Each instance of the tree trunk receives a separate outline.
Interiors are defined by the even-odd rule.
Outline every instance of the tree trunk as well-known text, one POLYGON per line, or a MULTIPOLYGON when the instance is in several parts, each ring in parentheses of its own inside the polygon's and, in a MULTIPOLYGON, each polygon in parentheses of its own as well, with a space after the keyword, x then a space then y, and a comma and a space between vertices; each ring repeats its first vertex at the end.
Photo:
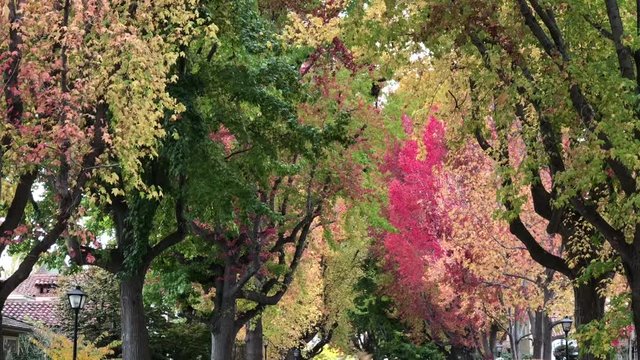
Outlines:
POLYGON ((543 335, 542 358, 544 360, 552 360, 552 333, 551 328, 552 324, 551 320, 547 314, 543 313, 543 335))
MULTIPOLYGON (((508 313, 510 318, 509 320, 509 324, 508 328, 509 332, 509 339, 512 359, 514 360, 518 360, 519 359, 518 352, 518 346, 517 339, 518 335, 517 331, 516 326, 517 325, 515 320, 512 320, 511 314, 511 310, 510 308, 508 313)), ((512 318, 515 319, 515 313, 512 318)))
POLYGON ((490 327, 489 340, 489 351, 486 353, 491 355, 491 358, 494 358, 496 354, 494 353, 496 348, 497 342, 497 334, 499 330, 499 328, 497 324, 492 322, 490 327))
POLYGON ((544 340, 543 339, 544 333, 543 329, 544 325, 544 311, 541 309, 534 312, 530 317, 533 321, 532 322, 533 350, 533 359, 541 359, 542 357, 543 344, 544 340))
POLYGON ((233 348, 236 335, 235 328, 235 320, 236 310, 235 299, 223 299, 222 304, 216 315, 212 325, 212 341, 211 360, 232 360, 233 348))
MULTIPOLYGON (((601 279, 591 279, 590 281, 584 284, 574 287, 575 305, 574 311, 575 327, 576 329, 583 325, 587 324, 592 321, 600 319, 604 316, 605 298, 599 295, 597 289, 601 279)), ((581 351, 580 360, 592 360, 596 358, 591 354, 581 351)), ((583 351, 589 344, 582 344, 583 351)))
POLYGON ((125 278, 121 280, 120 284, 122 331, 122 356, 123 360, 151 360, 150 354, 149 339, 144 309, 142 291, 144 282, 145 272, 141 270, 136 274, 125 278))
POLYGON ((264 355, 263 352, 263 332, 262 317, 256 317, 255 319, 246 325, 246 360, 263 360, 264 355))

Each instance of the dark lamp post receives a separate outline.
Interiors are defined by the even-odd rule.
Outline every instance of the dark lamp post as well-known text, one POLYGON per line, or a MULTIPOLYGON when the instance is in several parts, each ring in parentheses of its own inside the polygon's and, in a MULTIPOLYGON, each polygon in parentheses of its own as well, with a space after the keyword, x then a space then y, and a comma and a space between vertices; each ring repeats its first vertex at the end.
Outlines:
POLYGON ((565 334, 565 356, 566 360, 569 360, 569 351, 568 338, 568 334, 571 328, 573 321, 572 319, 567 316, 560 321, 562 328, 565 334))
POLYGON ((70 306, 73 311, 75 316, 74 329, 73 359, 73 360, 77 360, 77 342, 78 322, 78 318, 79 312, 84 306, 86 302, 87 296, 81 289, 80 286, 76 286, 75 289, 70 290, 67 294, 69 301, 70 306))

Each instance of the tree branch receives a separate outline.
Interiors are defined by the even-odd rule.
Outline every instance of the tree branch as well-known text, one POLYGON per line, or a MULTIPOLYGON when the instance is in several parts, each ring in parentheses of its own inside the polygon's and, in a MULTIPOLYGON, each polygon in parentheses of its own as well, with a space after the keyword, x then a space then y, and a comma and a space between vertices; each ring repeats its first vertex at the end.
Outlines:
POLYGON ((533 34, 542 46, 544 51, 551 57, 553 58, 557 50, 554 45, 535 18, 529 6, 525 0, 517 0, 519 7, 521 13, 524 18, 526 25, 529 27, 533 34))
MULTIPOLYGON (((182 195, 178 195, 176 201, 175 211, 177 227, 176 231, 166 236, 148 251, 143 261, 145 268, 149 266, 153 260, 166 250, 182 241, 186 236, 188 231, 187 226, 187 221, 184 214, 184 203, 182 195)), ((179 182, 181 188, 184 184, 184 176, 181 176, 179 182)))
POLYGON ((568 60, 569 56, 565 47, 564 40, 555 20, 552 9, 543 9, 537 0, 530 0, 532 6, 547 28, 555 44, 556 48, 562 56, 564 60, 568 60))
POLYGON ((588 205, 581 199, 575 196, 571 201, 572 205, 580 214, 583 217, 593 225, 594 225, 599 232, 609 241, 611 245, 620 255, 625 261, 630 261, 633 254, 633 247, 625 241, 625 234, 620 230, 616 229, 605 220, 593 206, 588 205))
POLYGON ((587 16, 585 14, 584 18, 587 23, 588 23, 596 30, 601 34, 601 36, 609 40, 613 41, 613 34, 602 26, 591 19, 587 16))
POLYGON ((616 0, 605 0, 607 14, 611 28, 612 39, 615 45, 618 62, 621 74, 623 77, 631 80, 635 80, 634 61, 630 49, 623 44, 624 30, 622 21, 620 16, 620 12, 618 4, 616 0))

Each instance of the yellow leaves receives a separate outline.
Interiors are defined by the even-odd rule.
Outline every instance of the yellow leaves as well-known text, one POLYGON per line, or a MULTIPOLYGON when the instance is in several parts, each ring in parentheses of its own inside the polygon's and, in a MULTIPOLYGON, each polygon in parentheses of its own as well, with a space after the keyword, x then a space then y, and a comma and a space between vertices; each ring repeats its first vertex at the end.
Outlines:
POLYGON ((120 160, 123 178, 127 179, 126 188, 135 188, 150 192, 149 196, 155 198, 161 196, 161 192, 145 186, 139 176, 141 158, 157 156, 155 148, 159 138, 166 136, 161 124, 167 112, 174 121, 185 108, 168 94, 167 87, 169 83, 177 81, 177 75, 170 75, 172 67, 183 52, 180 47, 191 41, 193 37, 203 34, 214 39, 217 28, 214 24, 202 25, 202 20, 198 15, 196 1, 170 0, 151 2, 140 2, 137 11, 137 16, 133 25, 122 23, 123 19, 114 11, 104 14, 105 28, 100 29, 89 51, 101 63, 95 65, 98 69, 90 80, 91 88, 103 93, 114 121, 111 152, 120 160))
MULTIPOLYGON (((13 148, 7 149, 5 159, 8 163, 20 165, 20 147, 35 140, 50 147, 35 155, 56 166, 60 165, 57 152, 60 143, 71 142, 67 152, 72 172, 87 171, 79 167, 83 155, 91 150, 92 134, 98 103, 108 104, 108 126, 104 128, 102 139, 107 149, 101 161, 110 158, 118 162, 118 176, 110 168, 97 166, 91 170, 108 185, 119 185, 113 190, 97 189, 97 196, 107 202, 110 196, 133 190, 149 191, 149 196, 156 198, 162 196, 160 189, 146 188, 140 177, 142 160, 157 156, 156 145, 166 134, 162 124, 167 119, 176 120, 185 107, 169 95, 167 85, 178 80, 172 69, 187 45, 197 36, 214 41, 218 28, 199 14, 199 0, 146 0, 137 2, 136 16, 131 16, 127 1, 101 1, 99 7, 92 1, 73 0, 71 4, 71 16, 66 26, 61 26, 63 13, 55 2, 37 1, 25 1, 21 9, 22 17, 18 26, 23 44, 20 65, 20 88, 14 90, 21 93, 25 111, 23 124, 31 133, 20 134, 4 124, 0 130, 3 135, 11 132, 13 148), (64 93, 57 85, 61 82, 62 64, 60 50, 63 44, 67 58, 67 79, 70 90, 64 93), (61 117, 66 122, 61 126, 61 117)), ((5 28, 6 3, 2 1, 0 27, 5 28)), ((6 110, 5 103, 0 108, 6 110)))
POLYGON ((119 178, 118 174, 114 172, 111 172, 106 174, 102 177, 104 181, 108 184, 113 185, 117 183, 119 179, 119 178))
POLYGON ((124 196, 125 194, 125 193, 122 189, 115 187, 114 186, 111 190, 111 194, 114 196, 124 196))
POLYGON ((288 13, 289 23, 285 28, 285 32, 284 36, 286 40, 296 45, 310 46, 316 48, 329 43, 340 34, 340 27, 341 19, 338 17, 332 18, 327 21, 320 17, 309 15, 302 16, 295 13, 288 13))
POLYGON ((197 283, 192 283, 192 287, 197 294, 190 299, 194 302, 192 305, 195 310, 203 313, 207 314, 211 313, 214 309, 214 301, 216 293, 215 288, 212 288, 209 292, 205 291, 201 284, 197 283))
POLYGON ((385 13, 387 9, 385 0, 374 0, 366 7, 365 12, 364 20, 382 21, 385 13))
MULTIPOLYGON (((32 341, 41 350, 52 360, 66 360, 72 358, 73 348, 73 342, 61 334, 57 334, 50 330, 44 328, 36 329, 37 338, 32 341)), ((114 342, 105 347, 99 347, 94 343, 86 340, 81 335, 78 340, 78 345, 77 360, 101 360, 106 358, 114 353, 113 349, 119 345, 118 342, 114 342)))

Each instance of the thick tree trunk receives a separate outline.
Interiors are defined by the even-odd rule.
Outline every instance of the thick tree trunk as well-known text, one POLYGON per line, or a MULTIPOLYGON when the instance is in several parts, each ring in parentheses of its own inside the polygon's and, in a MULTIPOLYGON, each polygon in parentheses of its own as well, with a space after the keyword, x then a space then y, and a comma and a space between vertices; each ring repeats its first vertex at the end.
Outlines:
POLYGON ((263 352, 263 331, 262 318, 258 317, 246 325, 246 360, 263 360, 264 355, 263 352))
POLYGON ((490 327, 489 342, 489 350, 487 354, 491 354, 491 358, 495 357, 494 354, 496 348, 497 342, 497 334, 499 330, 499 327, 494 323, 492 323, 490 327))
MULTIPOLYGON (((588 282, 580 285, 574 288, 575 304, 574 313, 575 327, 578 328, 583 325, 587 324, 592 321, 600 319, 604 316, 605 298, 598 294, 598 285, 601 279, 593 279, 588 282)), ((596 358, 592 355, 585 352, 581 352, 580 360, 592 360, 596 358)), ((583 349, 589 344, 582 344, 583 349)))
POLYGON ((218 312, 212 325, 212 341, 211 360, 232 360, 233 356, 233 349, 236 335, 235 326, 235 320, 236 310, 235 299, 224 299, 218 312))
POLYGON ((544 360, 552 360, 552 333, 551 328, 552 324, 551 320, 545 312, 543 318, 543 335, 542 358, 544 360))
POLYGON ((150 354, 149 339, 143 303, 142 291, 144 282, 145 272, 142 270, 136 274, 121 280, 120 284, 121 308, 122 330, 122 354, 123 360, 151 360, 150 354))
POLYGON ((542 359, 543 340, 543 336, 544 318, 544 313, 542 309, 539 309, 529 316, 533 320, 532 323, 533 351, 533 359, 542 359))

